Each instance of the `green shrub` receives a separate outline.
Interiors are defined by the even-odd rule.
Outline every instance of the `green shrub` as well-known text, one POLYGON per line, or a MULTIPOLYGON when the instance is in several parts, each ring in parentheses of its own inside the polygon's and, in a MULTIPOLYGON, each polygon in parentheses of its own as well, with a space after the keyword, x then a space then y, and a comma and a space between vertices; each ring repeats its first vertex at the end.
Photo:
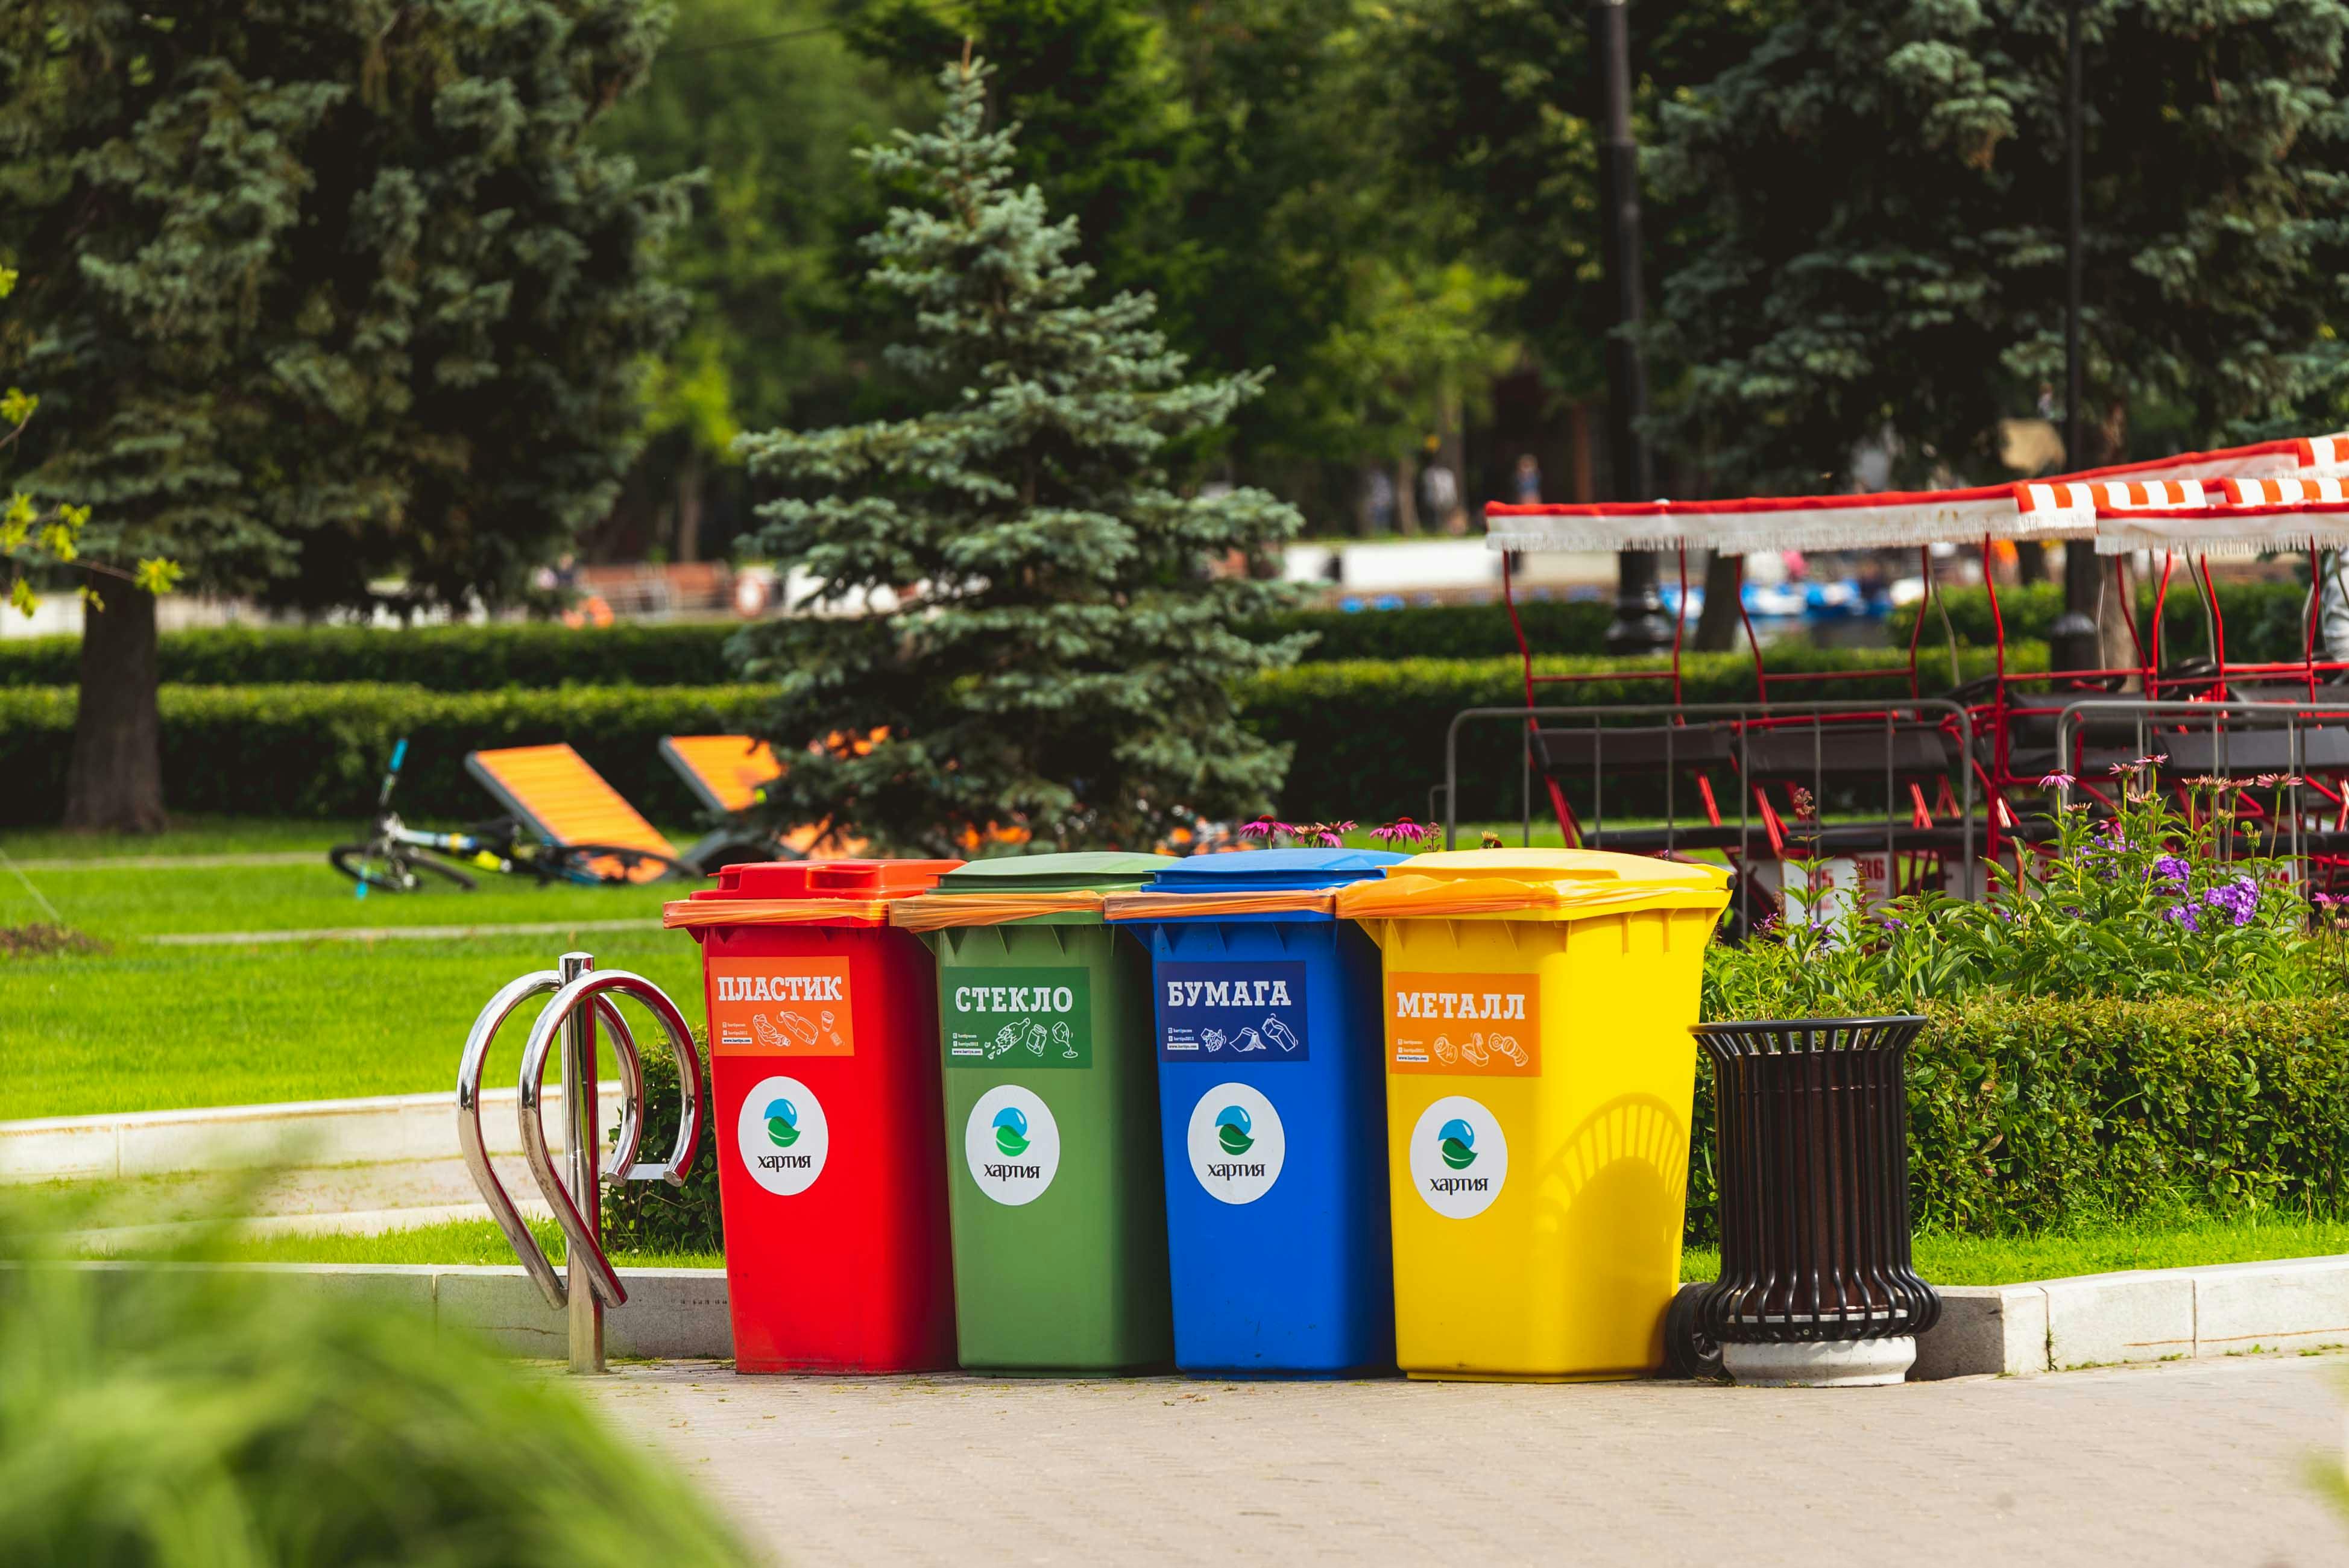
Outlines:
MULTIPOLYGON (((16 1568, 98 1564, 435 1564, 441 1568, 616 1568, 643 1561, 652 1542, 665 1563, 742 1564, 748 1557, 710 1507, 565 1386, 513 1364, 424 1313, 388 1306, 373 1293, 298 1290, 259 1270, 153 1264, 105 1268, 33 1261, 0 1267, 0 1558, 16 1568)), ((0 1237, 0 1254, 25 1257, 16 1237, 0 1237)))
MULTIPOLYGON (((1265 636, 1310 633, 1317 638, 1303 659, 1321 663, 1374 659, 1470 659, 1517 655, 1519 646, 1506 607, 1496 603, 1355 611, 1319 608, 1292 611, 1272 618, 1260 634, 1265 636)), ((1597 655, 1604 653, 1604 634, 1614 615, 1611 600, 1522 602, 1517 608, 1527 642, 1537 655, 1597 655)))
MULTIPOLYGON (((697 820, 701 809, 657 750, 664 734, 739 731, 756 713, 763 693, 750 686, 597 687, 453 694, 387 684, 251 686, 163 686, 160 698, 165 796, 173 810, 363 820, 370 814, 380 774, 398 738, 412 741, 394 804, 412 821, 476 820, 496 814, 494 801, 463 769, 464 755, 477 748, 568 741, 626 799, 657 823, 682 824, 697 820)), ((54 822, 60 813, 76 697, 70 689, 38 687, 0 691, 0 816, 7 823, 54 822)))
MULTIPOLYGON (((2289 582, 2220 580, 2216 594, 2224 623, 2230 661, 2272 662, 2300 659, 2305 648, 2306 585, 2289 582)), ((2209 638, 2202 603, 2181 563, 2163 608, 2165 655, 2171 660, 2209 655, 2209 638)), ((2058 584, 2002 588, 1999 594, 2000 614, 2010 639, 2042 641, 2063 609, 2063 593, 2058 584)), ((1962 645, 1987 647, 1996 640, 1987 592, 1978 588, 1951 588, 1943 592, 1951 628, 1962 645)), ((1889 635, 1905 647, 1916 613, 1914 605, 1893 610, 1889 635)), ((1928 612, 1920 643, 1920 653, 1946 641, 1940 614, 1928 612)), ((2140 584, 2137 622, 2142 637, 2151 626, 2154 591, 2140 584)))
MULTIPOLYGON (((694 1031, 702 1061, 702 1132, 698 1154, 682 1188, 661 1182, 626 1182, 605 1188, 604 1217, 606 1250, 648 1253, 716 1253, 723 1251, 723 1227, 717 1176, 719 1151, 731 1132, 719 1125, 712 1087, 706 1031, 694 1031)), ((663 1159, 674 1146, 680 1113, 678 1062, 666 1039, 649 1031, 638 1031, 637 1041, 643 1068, 645 1105, 638 1159, 663 1159)))

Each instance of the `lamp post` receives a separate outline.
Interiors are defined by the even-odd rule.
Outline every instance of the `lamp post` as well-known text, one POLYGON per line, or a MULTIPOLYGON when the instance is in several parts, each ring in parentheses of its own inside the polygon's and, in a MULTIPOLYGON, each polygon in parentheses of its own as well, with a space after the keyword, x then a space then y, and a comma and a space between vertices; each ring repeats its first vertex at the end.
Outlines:
MULTIPOLYGON (((1599 197, 1606 274, 1614 294, 1615 328, 1606 344, 1612 500, 1639 500, 1653 498, 1652 458, 1637 424, 1646 414, 1647 399, 1642 350, 1623 329, 1636 327, 1643 316, 1637 152, 1630 128, 1626 0, 1592 0, 1589 21, 1599 84, 1599 197)), ((1657 558, 1648 552, 1619 552, 1616 615, 1605 636, 1609 653, 1643 653, 1669 645, 1672 634, 1657 591, 1657 558)))
MULTIPOLYGON (((2080 39, 2082 0, 2069 0, 2066 21, 2066 62, 2067 294, 2065 332, 2066 387, 2064 444, 2066 468, 2082 468, 2084 373, 2081 325, 2084 279, 2083 191, 2083 78, 2080 39)), ((2049 629, 2051 666, 2057 670, 2088 670, 2102 666, 2101 640, 2096 618, 2101 580, 2092 545, 2075 540, 2065 547, 2064 611, 2049 629)))

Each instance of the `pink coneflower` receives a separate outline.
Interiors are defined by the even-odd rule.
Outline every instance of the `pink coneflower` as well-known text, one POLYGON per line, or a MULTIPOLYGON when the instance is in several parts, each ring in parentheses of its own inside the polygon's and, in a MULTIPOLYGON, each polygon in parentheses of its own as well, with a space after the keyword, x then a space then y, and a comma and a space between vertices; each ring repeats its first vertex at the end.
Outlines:
POLYGON ((2074 775, 2064 772, 2053 772, 2043 777, 2039 781, 2040 787, 2055 789, 2069 789, 2077 782, 2074 775))

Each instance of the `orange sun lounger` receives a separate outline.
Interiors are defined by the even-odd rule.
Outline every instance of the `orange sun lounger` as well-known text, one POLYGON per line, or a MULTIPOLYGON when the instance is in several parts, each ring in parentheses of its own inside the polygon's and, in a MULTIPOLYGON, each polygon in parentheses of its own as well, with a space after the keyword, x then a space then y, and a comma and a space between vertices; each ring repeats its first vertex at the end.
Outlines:
POLYGON ((514 817, 540 837, 557 844, 605 845, 657 856, 660 859, 625 864, 617 859, 597 868, 605 874, 636 882, 650 882, 667 873, 669 861, 679 858, 675 847, 567 743, 476 751, 466 756, 466 769, 514 817))

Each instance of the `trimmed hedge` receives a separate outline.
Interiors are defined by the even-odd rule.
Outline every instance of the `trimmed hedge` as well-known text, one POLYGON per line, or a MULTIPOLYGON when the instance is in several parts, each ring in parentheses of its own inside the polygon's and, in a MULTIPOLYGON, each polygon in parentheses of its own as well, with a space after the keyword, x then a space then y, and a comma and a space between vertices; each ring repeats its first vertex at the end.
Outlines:
MULTIPOLYGON (((1987 1235, 2029 1233, 2076 1222, 2186 1211, 2226 1215, 2257 1208, 2335 1210, 2349 1170, 2349 997, 2283 1003, 2010 999, 1992 996, 1936 1010, 1911 1053, 1909 1079, 1912 1216, 1919 1229, 1987 1235)), ((722 1250, 714 1158, 701 1161, 681 1191, 643 1183, 615 1190, 606 1201, 612 1244, 644 1250, 722 1250)), ((1711 1068, 1699 1058, 1688 1185, 1687 1240, 1702 1245, 1718 1241, 1711 1068)), ((660 1041, 644 1044, 647 1104, 644 1148, 669 1148, 676 1127, 675 1061, 660 1041)))
MULTIPOLYGON (((439 691, 478 691, 511 686, 718 685, 735 679, 722 651, 739 625, 731 622, 626 624, 595 629, 572 629, 557 623, 537 622, 379 630, 343 626, 202 628, 166 634, 158 639, 159 673, 164 685, 223 686, 376 683, 414 685, 439 691)), ((62 635, 0 643, 0 686, 68 686, 78 682, 78 636, 62 635)))
MULTIPOLYGON (((159 639, 159 668, 164 684, 233 686, 303 683, 408 683, 440 691, 475 691, 508 686, 718 685, 738 678, 724 655, 726 643, 740 627, 734 622, 626 624, 600 629, 575 629, 543 622, 419 627, 398 632, 339 626, 200 629, 167 634, 159 639)), ((1303 657, 1312 662, 1412 657, 1462 658, 1516 655, 1517 645, 1503 606, 1493 603, 1374 611, 1299 610, 1276 616, 1257 630, 1262 639, 1310 632, 1318 640, 1303 657)), ((1603 602, 1538 602, 1519 607, 1536 651, 1552 655, 1600 654, 1612 607, 1603 602)), ((70 686, 78 680, 78 637, 53 636, 0 642, 0 686, 70 686)))
MULTIPOLYGON (((2230 662, 2276 662, 2300 659, 2305 647, 2306 587, 2292 582, 2219 581, 2217 596, 2225 628, 2230 662)), ((2181 564, 2164 605, 2164 647, 2171 658, 2207 656, 2209 638, 2200 598, 2181 564)), ((2057 583, 2001 589, 2000 612, 2010 637, 2042 641, 2063 609, 2063 591, 2057 583)), ((1986 592, 1979 587, 1944 590, 1951 630, 1962 645, 1991 646, 1996 634, 1986 592)), ((1905 647, 1917 607, 1902 605, 1891 613, 1889 636, 1905 647)), ((2140 585, 2137 620, 2141 637, 2151 628, 2154 593, 2149 586, 2140 585)), ((1944 634, 1939 613, 1928 613, 1920 652, 1943 643, 1944 634)))
MULTIPOLYGON (((1930 1024, 1912 1048, 1909 1076, 1912 1214, 1918 1228, 1988 1235, 2035 1232, 2085 1220, 2118 1219, 2177 1209, 2223 1213, 2262 1208, 2337 1210, 2349 1168, 2349 997, 2283 1002, 2007 998, 1993 995, 1930 1010, 1930 1024)), ((1689 1236, 1709 1242, 1716 1233, 1710 1069, 1700 1068, 1690 1186, 1689 1236)))
MULTIPOLYGON (((700 808, 657 749, 665 734, 739 730, 760 709, 764 689, 751 686, 600 687, 452 694, 410 686, 348 684, 240 686, 165 686, 160 692, 165 799, 177 811, 367 820, 391 747, 403 736, 412 742, 394 804, 412 820, 480 820, 496 813, 492 799, 464 771, 463 756, 474 748, 568 741, 630 801, 657 823, 683 824, 698 820, 700 808)), ((77 697, 71 687, 0 689, 0 822, 55 822, 60 814, 77 697)))
MULTIPOLYGON (((657 822, 695 821, 698 808, 656 749, 662 735, 741 729, 759 715, 764 688, 748 686, 593 686, 445 693, 413 685, 353 683, 228 686, 165 685, 160 691, 165 797, 173 810, 365 820, 390 746, 404 735, 413 743, 396 800, 414 820, 477 819, 491 812, 489 798, 462 770, 464 753, 478 748, 568 740, 627 799, 657 822)), ((1522 702, 1520 664, 1509 659, 1371 661, 1303 665, 1258 677, 1243 695, 1245 722, 1260 734, 1297 748, 1279 810, 1302 820, 1425 815, 1430 787, 1442 781, 1444 732, 1459 709, 1522 702)), ((70 686, 0 689, 0 823, 46 823, 57 819, 77 695, 70 686)), ((1463 819, 1513 814, 1517 808, 1518 740, 1505 723, 1470 727, 1462 748, 1463 819)), ((1743 655, 1705 655, 1684 659, 1683 693, 1690 703, 1752 700, 1753 664, 1743 655)), ((1615 679, 1543 690, 1544 699, 1595 706, 1655 703, 1670 695, 1665 682, 1615 679)), ((1774 649, 1773 669, 1847 670, 1882 664, 1882 650, 1774 649)), ((1823 699, 1905 696, 1903 678, 1819 682, 1811 692, 1823 699)), ((1621 670, 1624 662, 1579 657, 1539 661, 1545 674, 1621 670)), ((2011 649, 2012 668, 2044 668, 2044 648, 2011 649)), ((1990 669, 1990 655, 1976 649, 1961 657, 1961 674, 1969 678, 1990 669)), ((1929 693, 1947 676, 1944 661, 1927 660, 1929 693)))

